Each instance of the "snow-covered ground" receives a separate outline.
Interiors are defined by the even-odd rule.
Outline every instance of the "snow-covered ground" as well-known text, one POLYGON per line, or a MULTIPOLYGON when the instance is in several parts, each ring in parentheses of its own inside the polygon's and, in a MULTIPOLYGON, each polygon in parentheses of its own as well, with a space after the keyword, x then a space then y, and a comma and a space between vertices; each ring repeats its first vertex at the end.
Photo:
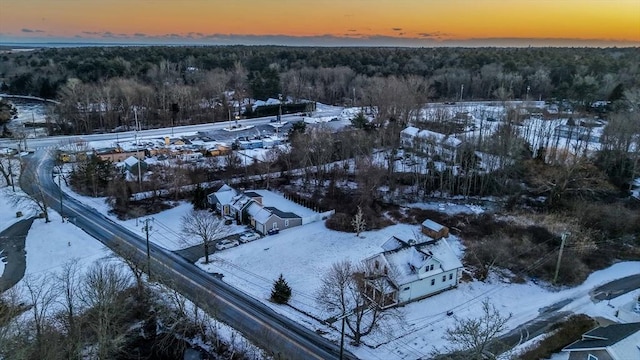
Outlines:
MULTIPOLYGON (((199 240, 193 237, 186 237, 181 232, 181 222, 182 217, 188 214, 193 208, 191 204, 183 201, 174 203, 174 207, 168 210, 155 214, 127 220, 120 220, 114 215, 109 213, 111 208, 106 202, 106 198, 102 197, 96 198, 80 195, 74 192, 62 182, 62 186, 66 193, 81 202, 91 207, 135 233, 145 236, 143 232, 144 221, 148 219, 150 220, 149 224, 151 228, 149 234, 150 241, 168 250, 178 250, 199 244, 199 240)), ((247 230, 246 226, 233 224, 229 226, 225 235, 229 235, 241 233, 247 230)))
MULTIPOLYGON (((24 278, 14 287, 27 303, 29 298, 24 287, 26 279, 33 279, 35 285, 47 276, 59 274, 63 267, 71 261, 77 261, 79 270, 76 275, 80 277, 94 262, 108 260, 116 261, 117 257, 101 243, 70 222, 63 222, 59 214, 50 209, 50 222, 45 224, 44 219, 35 219, 27 235, 25 242, 26 268, 24 278)), ((235 330, 227 325, 216 322, 215 327, 218 335, 223 340, 247 351, 260 359, 260 350, 254 347, 235 330)), ((7 200, 6 193, 12 189, 5 187, 0 189, 0 232, 15 222, 15 212, 24 209, 14 206, 7 200)), ((191 209, 184 206, 179 206, 160 215, 160 219, 170 218, 181 215, 191 209), (179 215, 173 214, 171 210, 178 211, 179 215)), ((3 253, 0 251, 0 276, 4 270, 4 262, 3 253)), ((24 218, 32 215, 32 213, 26 212, 24 218)), ((51 311, 57 306, 53 304, 51 311)), ((31 316, 28 312, 23 316, 31 316)), ((186 305, 193 306, 188 301, 186 305)), ((103 211, 107 207, 100 207, 103 211)))
MULTIPOLYGON (((394 225, 379 231, 364 232, 360 239, 353 234, 341 233, 326 229, 322 223, 315 223, 301 227, 289 229, 277 235, 271 236, 218 253, 210 264, 197 264, 206 270, 225 274, 224 280, 266 303, 277 311, 294 318, 315 330, 329 331, 332 338, 337 338, 339 332, 296 312, 290 308, 271 304, 268 300, 273 281, 282 273, 293 290, 291 305, 324 320, 335 314, 325 313, 315 302, 315 292, 321 287, 321 278, 334 262, 342 260, 358 261, 382 251, 380 245, 392 235, 409 237, 418 230, 418 226, 404 225, 394 225)), ((428 355, 432 350, 441 348, 446 344, 442 337, 444 329, 454 324, 454 318, 445 314, 450 310, 460 317, 473 317, 480 313, 483 300, 488 300, 502 312, 514 314, 508 328, 513 328, 536 317, 542 308, 567 299, 573 299, 563 310, 585 312, 590 315, 613 318, 614 310, 604 304, 592 304, 588 292, 598 284, 629 275, 640 273, 640 262, 626 262, 593 274, 582 286, 557 292, 531 283, 521 284, 508 284, 495 277, 484 283, 476 281, 462 284, 457 289, 402 307, 406 319, 384 332, 394 334, 391 338, 385 335, 365 338, 365 342, 376 350, 365 347, 351 348, 354 353, 364 359, 413 359, 428 355)), ((461 245, 455 237, 451 236, 448 242, 461 253, 461 245)))
POLYGON ((68 222, 63 223, 61 218, 57 212, 50 211, 50 223, 45 223, 43 219, 35 219, 27 236, 25 246, 27 267, 24 276, 39 276, 59 272, 64 264, 74 259, 78 260, 80 269, 86 268, 99 259, 110 257, 115 257, 113 253, 99 242, 74 225, 68 222))
MULTIPOLYGON (((313 329, 328 331, 328 337, 338 340, 339 332, 289 307, 271 304, 268 299, 273 282, 281 272, 293 289, 292 306, 325 320, 332 315, 321 310, 315 302, 315 293, 320 285, 320 278, 334 262, 342 260, 358 261, 381 251, 380 245, 392 235, 411 236, 419 227, 410 225, 394 225, 378 231, 368 231, 359 236, 327 230, 321 221, 307 225, 289 229, 273 235, 214 254, 212 263, 202 267, 225 275, 224 280, 267 304, 278 311, 313 329)), ((405 320, 392 326, 386 333, 394 336, 371 336, 363 339, 368 346, 349 349, 362 359, 414 359, 444 345, 443 330, 452 325, 454 320, 445 313, 450 310, 459 317, 476 316, 484 299, 488 299, 500 310, 514 315, 509 324, 511 328, 536 317, 540 309, 566 299, 573 300, 561 310, 581 312, 594 316, 614 318, 614 310, 604 302, 592 303, 588 293, 594 286, 629 275, 640 273, 640 262, 625 262, 592 274, 584 284, 575 288, 556 291, 534 284, 507 284, 494 277, 485 283, 479 282, 462 283, 458 288, 404 307, 405 320)), ((62 223, 58 215, 52 212, 52 222, 48 224, 36 219, 27 239, 28 275, 57 271, 65 261, 75 257, 87 264, 110 254, 103 246, 69 223, 62 223)), ((186 245, 179 240, 179 218, 192 209, 190 204, 182 203, 171 209, 153 216, 154 220, 151 241, 170 249, 182 248, 186 245)), ((93 199, 75 195, 78 199, 106 214, 109 210, 103 199, 93 199)), ((481 208, 450 204, 443 204, 448 212, 479 212, 481 208)), ((0 213, 15 216, 15 210, 2 201, 0 213)), ((141 225, 136 226, 136 219, 119 223, 141 232, 141 225)), ((451 235, 449 242, 461 255, 462 249, 457 239, 451 235)), ((424 208, 441 208, 443 203, 414 204, 424 208)), ((3 226, 9 225, 8 217, 2 216, 3 226)), ((612 305, 627 298, 622 297, 611 301, 612 305)))
POLYGON ((35 214, 35 212, 29 206, 25 206, 25 204, 15 205, 12 204, 12 197, 25 195, 16 184, 15 193, 13 192, 11 187, 7 186, 0 188, 0 212, 0 231, 4 230, 19 221, 35 214), (19 210, 23 213, 23 217, 17 217, 16 214, 19 210))

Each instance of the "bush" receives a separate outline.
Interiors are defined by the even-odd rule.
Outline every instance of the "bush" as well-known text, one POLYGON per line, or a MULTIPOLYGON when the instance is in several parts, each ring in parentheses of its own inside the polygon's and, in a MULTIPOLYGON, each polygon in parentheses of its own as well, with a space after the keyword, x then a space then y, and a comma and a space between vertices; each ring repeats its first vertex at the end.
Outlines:
POLYGON ((552 354, 557 352, 566 346, 581 338, 582 334, 592 329, 596 326, 596 322, 591 318, 584 314, 570 316, 566 321, 559 323, 554 326, 557 330, 553 333, 537 344, 535 348, 530 349, 518 357, 520 360, 536 360, 549 358, 552 354))
POLYGON ((353 227, 351 223, 352 218, 348 214, 335 212, 337 213, 334 214, 326 220, 325 225, 327 228, 338 231, 347 232, 353 232, 353 227))

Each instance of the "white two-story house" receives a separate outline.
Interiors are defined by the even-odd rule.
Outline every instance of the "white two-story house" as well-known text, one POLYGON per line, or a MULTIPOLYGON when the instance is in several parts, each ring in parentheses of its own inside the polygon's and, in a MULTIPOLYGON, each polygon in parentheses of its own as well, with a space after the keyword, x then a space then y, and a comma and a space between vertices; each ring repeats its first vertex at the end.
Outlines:
POLYGON ((415 240, 407 240, 394 236, 383 244, 384 251, 365 260, 367 271, 365 279, 375 280, 378 284, 380 277, 386 277, 393 286, 384 288, 384 294, 376 294, 385 296, 385 308, 421 299, 458 286, 463 265, 451 248, 446 239, 434 240, 428 237, 423 237, 418 244, 415 240))

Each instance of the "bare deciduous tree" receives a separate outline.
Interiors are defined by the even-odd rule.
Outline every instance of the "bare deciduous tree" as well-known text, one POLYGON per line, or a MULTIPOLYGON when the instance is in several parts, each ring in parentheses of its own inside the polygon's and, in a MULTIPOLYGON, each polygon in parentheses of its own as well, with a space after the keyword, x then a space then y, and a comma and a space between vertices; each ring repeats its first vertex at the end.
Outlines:
POLYGON ((25 190, 32 194, 28 194, 23 192, 17 192, 10 194, 9 201, 15 206, 23 206, 28 207, 38 212, 44 216, 45 222, 50 222, 48 211, 48 206, 46 202, 46 195, 44 191, 37 175, 29 169, 23 170, 22 177, 29 179, 22 184, 29 184, 30 188, 25 190))
POLYGON ((43 354, 47 340, 44 335, 47 328, 51 325, 50 322, 49 312, 56 301, 59 294, 52 279, 47 276, 38 277, 32 276, 27 276, 23 281, 25 294, 29 302, 32 323, 35 330, 35 335, 37 351, 43 354))
POLYGON ((466 359, 479 360, 496 357, 490 351, 496 352, 499 347, 496 342, 498 336, 506 327, 507 322, 511 319, 512 314, 503 314, 486 300, 482 304, 482 312, 480 316, 476 318, 460 318, 456 317, 456 322, 454 326, 447 329, 444 338, 451 346, 445 349, 447 352, 461 354, 462 358, 466 359))
MULTIPOLYGON (((336 317, 342 317, 351 333, 354 345, 360 345, 361 338, 383 328, 382 324, 387 320, 393 317, 402 317, 397 310, 383 310, 385 296, 375 296, 380 293, 386 293, 387 289, 374 289, 370 288, 377 286, 375 282, 368 282, 366 278, 367 271, 366 264, 354 265, 348 261, 342 261, 333 264, 329 270, 322 279, 322 285, 317 294, 317 301, 321 307, 330 312, 337 313, 336 317)), ((384 284, 389 284, 385 279, 384 284)))
POLYGON ((7 153, 8 154, 0 154, 0 174, 4 180, 7 186, 14 186, 15 177, 13 176, 17 175, 19 170, 17 166, 18 162, 13 160, 11 154, 7 153))
POLYGON ((203 210, 192 210, 191 212, 181 218, 181 230, 184 237, 195 237, 199 239, 204 249, 205 263, 209 263, 209 249, 213 241, 226 235, 228 231, 222 219, 213 214, 203 210))
POLYGON ((353 228, 356 233, 356 237, 359 237, 360 233, 366 230, 366 222, 364 216, 364 215, 360 206, 356 207, 358 209, 356 213, 351 222, 351 224, 353 228))
POLYGON ((82 311, 79 301, 79 293, 80 289, 79 276, 79 259, 75 258, 64 264, 60 273, 56 274, 56 285, 59 289, 61 293, 59 303, 62 308, 58 314, 57 318, 66 332, 67 338, 65 342, 66 351, 73 358, 79 357, 82 349, 81 328, 77 318, 82 311))
POLYGON ((128 308, 122 301, 121 294, 131 287, 130 277, 122 271, 120 266, 113 262, 98 262, 91 266, 85 275, 81 286, 80 299, 84 306, 92 310, 86 314, 88 325, 95 337, 96 346, 91 349, 95 352, 89 356, 99 359, 110 359, 121 352, 127 341, 126 330, 127 326, 125 320, 128 312, 122 310, 128 308))

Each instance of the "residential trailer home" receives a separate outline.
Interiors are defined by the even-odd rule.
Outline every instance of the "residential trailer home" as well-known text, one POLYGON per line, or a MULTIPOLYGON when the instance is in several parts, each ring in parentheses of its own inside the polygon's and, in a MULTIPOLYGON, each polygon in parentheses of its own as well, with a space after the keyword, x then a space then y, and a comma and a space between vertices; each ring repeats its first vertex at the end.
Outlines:
POLYGON ((385 308, 421 299, 452 288, 456 287, 461 276, 462 264, 445 239, 435 240, 424 237, 419 244, 416 240, 405 240, 394 236, 382 245, 385 251, 365 260, 368 272, 365 276, 365 280, 375 286, 373 280, 379 281, 380 277, 386 277, 393 286, 387 288, 388 293, 381 293, 376 289, 371 289, 371 295, 376 296, 384 296, 388 299, 385 303, 385 308))
POLYGON ((619 324, 614 324, 604 327, 599 327, 583 334, 581 339, 569 345, 561 350, 564 352, 569 352, 569 360, 623 360, 640 359, 640 321, 635 323, 619 324))

